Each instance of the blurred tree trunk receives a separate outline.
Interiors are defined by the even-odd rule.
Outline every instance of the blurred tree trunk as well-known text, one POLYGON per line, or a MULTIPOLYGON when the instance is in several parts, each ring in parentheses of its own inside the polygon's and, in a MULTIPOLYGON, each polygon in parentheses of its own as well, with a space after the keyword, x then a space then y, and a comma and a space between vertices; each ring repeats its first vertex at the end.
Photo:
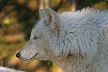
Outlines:
MULTIPOLYGON (((59 4, 57 6, 53 7, 51 7, 51 0, 40 0, 39 4, 40 2, 39 7, 39 11, 41 9, 50 8, 55 9, 53 10, 57 11, 63 3, 63 0, 60 0, 59 4)), ((39 17, 40 19, 40 14, 39 17)))
POLYGON ((45 8, 47 8, 51 7, 51 0, 44 0, 45 2, 45 8))
POLYGON ((44 0, 40 0, 39 9, 40 11, 40 9, 44 9, 44 0))
MULTIPOLYGON (((51 0, 40 0, 39 9, 40 10, 41 9, 50 8, 51 6, 51 0)), ((40 19, 40 14, 39 17, 40 19)))
POLYGON ((51 0, 40 0, 39 9, 40 11, 40 9, 51 8, 55 10, 56 12, 58 10, 63 3, 63 0, 60 0, 59 4, 56 5, 58 6, 52 7, 51 6, 51 0))
POLYGON ((42 9, 48 8, 51 7, 51 0, 40 0, 40 3, 39 10, 42 9))
POLYGON ((72 0, 71 11, 75 12, 77 7, 77 3, 76 0, 72 0))

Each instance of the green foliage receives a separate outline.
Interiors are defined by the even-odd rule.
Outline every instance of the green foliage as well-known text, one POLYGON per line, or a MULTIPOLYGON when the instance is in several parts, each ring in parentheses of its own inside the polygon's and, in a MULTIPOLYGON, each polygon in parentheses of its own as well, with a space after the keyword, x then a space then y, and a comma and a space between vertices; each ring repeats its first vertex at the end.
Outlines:
MULTIPOLYGON (((0 36, 0 44, 2 43, 6 43, 6 41, 4 37, 2 36, 0 36)), ((1 46, 3 45, 1 45, 0 48, 3 48, 1 46)))
POLYGON ((0 22, 0 28, 8 26, 5 24, 4 25, 2 21, 1 21, 0 22))

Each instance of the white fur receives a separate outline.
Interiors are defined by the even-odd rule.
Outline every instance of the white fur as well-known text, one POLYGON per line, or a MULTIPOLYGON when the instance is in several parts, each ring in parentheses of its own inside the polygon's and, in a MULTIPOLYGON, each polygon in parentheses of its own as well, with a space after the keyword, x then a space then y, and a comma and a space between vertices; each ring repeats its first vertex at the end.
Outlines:
POLYGON ((31 33, 30 41, 24 46, 20 52, 21 53, 21 57, 20 58, 26 61, 29 61, 37 59, 40 60, 50 60, 54 62, 64 70, 64 72, 108 72, 108 12, 104 10, 98 10, 90 8, 84 9, 82 11, 72 12, 65 12, 61 14, 56 13, 56 12, 49 8, 40 11, 41 17, 42 17, 38 23, 36 24, 31 33), (33 38, 36 37, 36 39, 33 38))

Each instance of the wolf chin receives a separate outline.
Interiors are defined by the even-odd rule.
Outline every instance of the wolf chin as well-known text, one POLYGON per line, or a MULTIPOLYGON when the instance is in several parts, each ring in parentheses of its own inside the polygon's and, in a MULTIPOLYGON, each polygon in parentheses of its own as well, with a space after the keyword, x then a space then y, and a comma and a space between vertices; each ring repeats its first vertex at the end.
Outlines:
POLYGON ((30 39, 26 45, 16 54, 17 57, 25 61, 40 60, 50 60, 54 62, 63 69, 64 72, 108 72, 108 12, 105 10, 99 10, 90 8, 82 9, 81 11, 73 12, 64 12, 61 14, 58 13, 49 8, 48 8, 44 10, 40 10, 40 13, 41 17, 40 21, 36 23, 36 24, 32 30, 30 39))

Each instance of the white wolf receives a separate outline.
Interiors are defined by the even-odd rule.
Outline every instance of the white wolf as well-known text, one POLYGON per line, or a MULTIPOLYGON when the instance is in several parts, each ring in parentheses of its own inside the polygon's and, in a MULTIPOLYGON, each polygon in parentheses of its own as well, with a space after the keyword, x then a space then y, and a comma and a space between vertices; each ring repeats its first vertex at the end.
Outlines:
POLYGON ((56 12, 49 8, 48 8, 44 10, 40 10, 41 17, 42 17, 32 30, 30 39, 28 43, 16 54, 17 57, 26 61, 31 61, 36 59, 39 60, 50 60, 54 62, 63 69, 64 72, 108 72, 108 12, 104 10, 98 10, 90 8, 87 8, 80 11, 74 12, 65 12, 61 14, 56 13, 56 12))

